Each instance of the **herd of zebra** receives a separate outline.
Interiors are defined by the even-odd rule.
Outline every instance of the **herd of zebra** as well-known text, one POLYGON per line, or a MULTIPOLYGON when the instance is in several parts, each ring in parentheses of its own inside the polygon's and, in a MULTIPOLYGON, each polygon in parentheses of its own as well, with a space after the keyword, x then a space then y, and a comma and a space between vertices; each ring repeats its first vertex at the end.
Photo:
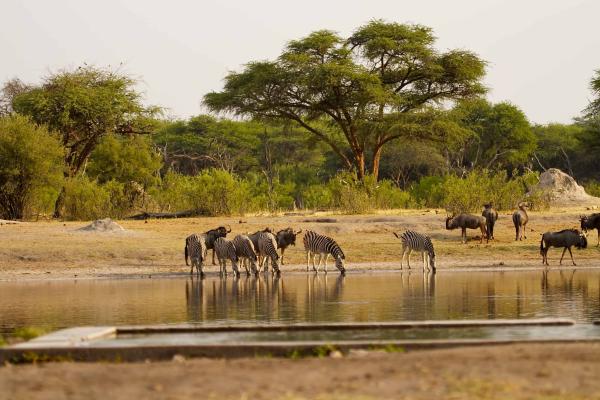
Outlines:
MULTIPOLYGON (((297 235, 303 230, 295 231, 291 228, 286 228, 275 233, 269 228, 248 235, 239 234, 229 241, 226 237, 232 229, 221 226, 201 234, 192 234, 186 238, 184 251, 186 265, 191 265, 190 275, 194 273, 194 267, 198 275, 204 276, 203 266, 207 258, 208 250, 212 250, 212 262, 215 266, 215 254, 219 263, 221 276, 227 276, 226 263, 230 261, 234 276, 240 276, 240 267, 244 268, 247 274, 259 274, 261 270, 267 272, 270 259, 272 272, 276 274, 280 274, 280 264, 284 265, 284 254, 287 247, 295 244, 297 235), (281 248, 281 257, 276 251, 281 248)), ((581 231, 574 229, 565 229, 558 232, 547 232, 542 235, 540 249, 543 264, 548 265, 547 254, 550 247, 562 247, 563 251, 560 261, 560 265, 567 249, 575 266, 571 248, 587 248, 586 231, 596 229, 598 232, 598 246, 600 246, 600 212, 587 216, 580 216, 581 231)), ((323 260, 323 271, 327 273, 327 262, 329 255, 334 258, 336 268, 345 275, 345 256, 339 245, 331 238, 309 230, 304 233, 303 242, 307 260, 307 272, 312 262, 313 271, 317 272, 323 260), (317 254, 319 262, 315 265, 317 254)), ((462 232, 462 242, 467 243, 467 229, 479 229, 481 233, 480 244, 485 237, 488 242, 494 239, 494 227, 498 219, 498 214, 491 203, 485 205, 482 215, 463 214, 446 217, 446 229, 451 230, 460 228, 462 232)), ((434 246, 429 236, 408 229, 401 234, 393 233, 400 240, 402 245, 400 266, 401 270, 406 256, 409 270, 411 252, 419 253, 423 260, 423 270, 435 272, 436 267, 434 246)), ((521 201, 512 217, 515 230, 515 240, 519 241, 527 238, 525 228, 529 220, 528 212, 529 204, 521 201)))
MULTIPOLYGON (((222 226, 200 234, 193 234, 187 237, 184 250, 186 265, 188 265, 188 257, 191 263, 190 275, 196 270, 197 274, 204 276, 203 266, 206 259, 208 250, 212 248, 212 263, 215 264, 215 254, 218 260, 222 277, 227 275, 226 264, 230 261, 234 276, 240 276, 240 267, 244 268, 247 274, 258 274, 261 270, 268 271, 269 259, 271 263, 272 273, 280 273, 279 264, 283 265, 285 249, 291 245, 295 245, 297 235, 303 230, 295 231, 291 228, 286 228, 275 233, 269 228, 247 235, 236 235, 232 241, 225 238, 232 230, 222 226), (281 249, 281 258, 277 252, 277 249, 281 249)), ((345 256, 339 245, 331 238, 312 231, 305 231, 303 242, 307 257, 307 272, 309 268, 311 259, 313 270, 317 273, 322 261, 324 261, 323 271, 327 273, 327 260, 330 255, 335 259, 335 265, 341 274, 345 274, 345 256), (318 254, 318 262, 315 266, 315 259, 318 254)))

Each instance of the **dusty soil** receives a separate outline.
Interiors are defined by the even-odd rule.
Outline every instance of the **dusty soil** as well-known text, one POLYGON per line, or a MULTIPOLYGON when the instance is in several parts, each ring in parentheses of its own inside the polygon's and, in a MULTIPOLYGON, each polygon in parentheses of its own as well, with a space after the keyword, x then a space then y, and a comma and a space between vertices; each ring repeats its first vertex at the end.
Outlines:
POLYGON ((600 345, 596 344, 546 345, 515 345, 480 348, 469 348, 401 353, 363 352, 338 359, 250 359, 222 360, 200 359, 140 364, 67 363, 8 366, 0 368, 0 398, 13 399, 155 399, 419 399, 600 399, 600 345))
MULTIPOLYGON (((117 232, 85 232, 77 230, 90 222, 28 222, 0 226, 0 280, 45 279, 57 278, 186 274, 190 270, 185 265, 183 256, 184 238, 192 232, 202 232, 220 225, 231 224, 233 234, 253 232, 268 226, 277 230, 290 226, 296 229, 311 229, 335 238, 345 251, 348 271, 365 270, 398 269, 400 243, 391 233, 411 229, 427 233, 432 237, 436 250, 438 268, 443 269, 472 268, 509 268, 540 267, 539 242, 542 232, 578 227, 580 214, 593 212, 582 207, 530 213, 530 221, 527 227, 527 241, 515 242, 511 213, 501 213, 495 232, 496 241, 480 244, 474 230, 469 231, 470 241, 466 244, 460 244, 460 230, 448 231, 444 229, 445 213, 439 210, 414 210, 358 216, 325 215, 265 216, 244 217, 241 224, 239 218, 195 218, 171 220, 117 221, 126 230, 117 232)), ((590 248, 573 253, 580 267, 600 266, 600 249, 596 247, 596 231, 589 234, 590 248)), ((290 247, 286 254, 286 264, 282 271, 302 271, 306 267, 301 234, 295 247, 290 247)), ((561 250, 550 250, 550 264, 557 266, 561 250)), ((413 266, 421 266, 417 256, 412 256, 413 266)), ((208 272, 217 272, 217 266, 209 266, 208 272)), ((565 265, 571 265, 567 257, 565 265)))

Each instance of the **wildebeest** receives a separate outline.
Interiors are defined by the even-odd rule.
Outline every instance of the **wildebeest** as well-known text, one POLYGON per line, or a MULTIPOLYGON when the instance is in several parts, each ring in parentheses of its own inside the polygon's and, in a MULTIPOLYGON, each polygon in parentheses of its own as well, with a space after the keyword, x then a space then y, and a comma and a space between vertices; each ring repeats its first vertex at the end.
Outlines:
POLYGON ((203 234, 205 241, 206 249, 212 249, 212 265, 216 265, 215 259, 215 255, 214 244, 216 240, 221 237, 226 238, 227 234, 231 232, 231 228, 228 224, 229 230, 226 229, 226 227, 222 226, 208 231, 203 234))
POLYGON ((482 215, 486 220, 486 228, 487 240, 494 239, 494 227, 496 222, 498 218, 498 212, 493 208, 493 204, 491 202, 484 205, 484 209, 482 215))
POLYGON ((579 249, 586 248, 587 246, 587 239, 583 233, 575 229, 567 229, 557 232, 547 232, 543 234, 540 244, 540 254, 543 256, 542 263, 548 266, 547 254, 550 247, 564 247, 560 262, 561 266, 566 249, 569 251, 573 265, 575 266, 576 264, 573 259, 571 248, 573 246, 579 249))
POLYGON ((475 229, 479 228, 481 231, 481 238, 480 243, 482 243, 483 239, 486 235, 486 219, 483 217, 470 214, 461 214, 455 217, 446 217, 446 229, 451 230, 461 228, 462 232, 462 242, 466 244, 467 236, 466 229, 475 229))
POLYGON ((595 213, 588 216, 584 215, 580 216, 581 225, 581 229, 586 232, 590 230, 596 229, 598 233, 598 242, 597 246, 600 246, 600 213, 595 213))
POLYGON ((523 238, 527 239, 525 232, 525 228, 529 218, 528 217, 527 209, 530 205, 526 202, 521 202, 517 205, 519 209, 514 212, 512 217, 516 232, 515 242, 523 239, 523 238))
POLYGON ((284 265, 284 252, 287 247, 291 245, 295 246, 296 236, 302 232, 302 230, 295 232, 290 226, 288 228, 281 230, 276 233, 277 247, 281 249, 281 256, 280 260, 282 265, 284 265))

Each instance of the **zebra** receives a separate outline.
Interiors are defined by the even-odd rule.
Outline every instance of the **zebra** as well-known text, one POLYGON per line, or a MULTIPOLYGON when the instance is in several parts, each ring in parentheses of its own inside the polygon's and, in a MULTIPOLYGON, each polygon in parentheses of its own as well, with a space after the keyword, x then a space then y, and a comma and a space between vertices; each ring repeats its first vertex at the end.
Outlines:
POLYGON ((196 266, 197 272, 200 276, 204 276, 203 267, 203 263, 206 258, 207 251, 204 239, 202 235, 192 234, 186 238, 185 248, 184 250, 186 266, 188 265, 188 255, 191 262, 191 266, 190 275, 193 275, 194 266, 196 266))
POLYGON ((273 272, 279 272, 279 256, 276 251, 277 247, 277 241, 270 228, 264 228, 266 229, 248 235, 253 244, 258 256, 259 271, 261 270, 264 263, 264 269, 266 273, 268 270, 268 263, 267 256, 271 259, 271 263, 274 270, 273 272), (270 250, 272 246, 274 250, 270 250))
POLYGON ((435 263, 435 251, 430 237, 414 231, 408 230, 400 235, 393 231, 394 236, 402 241, 401 271, 403 268, 403 261, 406 253, 407 255, 407 261, 408 267, 410 270, 410 257, 412 250, 421 253, 423 258, 423 271, 428 270, 431 270, 434 274, 436 270, 435 263))
POLYGON ((217 258, 219 262, 220 270, 220 275, 227 276, 226 265, 226 261, 230 260, 232 265, 232 269, 235 276, 240 276, 239 271, 237 266, 238 258, 236 254, 236 249, 232 241, 230 241, 222 237, 220 237, 215 240, 214 244, 214 248, 217 258))
POLYGON ((228 224, 229 230, 225 226, 221 226, 217 228, 209 230, 200 236, 204 238, 206 249, 212 249, 212 264, 216 266, 215 259, 215 253, 214 244, 216 240, 220 237, 225 237, 231 232, 231 228, 228 224))
POLYGON ((249 237, 245 235, 237 235, 232 241, 235 247, 236 253, 242 267, 244 267, 248 275, 250 274, 248 264, 249 263, 254 274, 258 274, 257 263, 257 255, 253 244, 249 237))
POLYGON ((304 235, 303 242, 307 257, 307 272, 309 269, 309 264, 312 254, 312 263, 314 271, 318 273, 318 266, 320 266, 324 254, 325 256, 323 272, 327 273, 327 260, 329 255, 332 255, 335 259, 335 266, 337 267, 341 274, 345 274, 345 268, 344 266, 345 256, 341 248, 333 239, 323 235, 321 235, 313 231, 307 231, 304 235), (316 268, 315 266, 315 258, 318 253, 319 260, 316 268))

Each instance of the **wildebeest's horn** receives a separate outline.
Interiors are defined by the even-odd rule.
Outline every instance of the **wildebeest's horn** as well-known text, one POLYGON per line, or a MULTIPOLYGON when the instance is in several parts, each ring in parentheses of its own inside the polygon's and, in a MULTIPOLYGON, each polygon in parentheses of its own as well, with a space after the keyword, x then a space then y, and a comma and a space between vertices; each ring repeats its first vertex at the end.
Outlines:
POLYGON ((301 229, 296 232, 294 233, 297 235, 301 233, 302 233, 302 229, 301 229))
POLYGON ((230 225, 228 225, 226 226, 230 229, 226 232, 229 233, 232 231, 232 230, 230 225))
POLYGON ((394 237, 400 238, 398 234, 395 232, 391 232, 396 236, 394 237))

